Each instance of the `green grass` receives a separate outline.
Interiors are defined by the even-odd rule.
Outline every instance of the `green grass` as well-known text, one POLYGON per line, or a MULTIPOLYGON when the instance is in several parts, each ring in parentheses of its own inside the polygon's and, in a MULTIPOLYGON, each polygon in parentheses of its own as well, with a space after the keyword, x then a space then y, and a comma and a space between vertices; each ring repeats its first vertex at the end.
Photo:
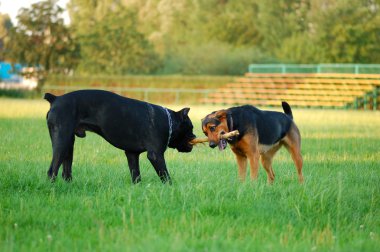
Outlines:
MULTIPOLYGON (((126 159, 122 151, 114 148, 98 136, 90 133, 85 139, 77 139, 74 152, 73 181, 67 184, 59 177, 55 183, 49 183, 46 174, 51 156, 51 146, 44 117, 48 107, 46 102, 23 100, 0 99, 0 251, 90 251, 310 251, 378 251, 380 243, 380 114, 376 112, 367 112, 332 110, 294 110, 294 116, 303 137, 302 147, 305 182, 302 186, 298 184, 295 168, 288 153, 282 149, 274 160, 275 184, 267 185, 265 172, 261 167, 258 181, 241 183, 237 179, 237 169, 233 154, 229 149, 223 152, 203 146, 196 147, 191 154, 183 154, 171 149, 166 152, 167 164, 173 180, 173 186, 162 185, 145 155, 141 155, 142 184, 131 185, 126 159)), ((200 118, 217 107, 194 106, 190 112, 198 135, 200 135, 200 118)))

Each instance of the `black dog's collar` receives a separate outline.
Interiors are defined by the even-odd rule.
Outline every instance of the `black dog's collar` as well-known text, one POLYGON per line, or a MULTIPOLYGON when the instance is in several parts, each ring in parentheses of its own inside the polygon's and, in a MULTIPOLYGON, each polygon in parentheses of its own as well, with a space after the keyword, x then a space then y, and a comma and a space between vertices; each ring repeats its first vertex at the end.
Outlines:
POLYGON ((171 139, 172 131, 172 119, 170 113, 167 108, 163 107, 163 109, 164 109, 166 113, 168 118, 169 132, 168 139, 166 147, 168 147, 171 139))

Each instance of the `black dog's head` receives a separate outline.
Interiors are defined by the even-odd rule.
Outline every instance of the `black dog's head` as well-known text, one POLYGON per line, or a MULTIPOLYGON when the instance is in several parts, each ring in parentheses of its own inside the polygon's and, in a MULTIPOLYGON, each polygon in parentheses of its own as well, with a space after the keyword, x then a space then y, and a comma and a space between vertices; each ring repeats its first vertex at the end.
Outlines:
POLYGON ((189 142, 195 138, 196 137, 193 133, 193 125, 188 115, 190 108, 185 108, 177 112, 175 112, 173 119, 172 117, 173 123, 173 130, 171 139, 168 147, 175 148, 180 152, 191 152, 193 147, 189 142))

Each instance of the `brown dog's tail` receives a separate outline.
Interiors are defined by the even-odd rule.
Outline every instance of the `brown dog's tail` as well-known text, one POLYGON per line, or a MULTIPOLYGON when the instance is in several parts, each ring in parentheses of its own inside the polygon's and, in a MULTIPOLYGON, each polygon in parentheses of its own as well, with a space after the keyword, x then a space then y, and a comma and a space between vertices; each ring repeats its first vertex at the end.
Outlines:
POLYGON ((292 120, 293 118, 293 116, 292 111, 290 106, 287 102, 283 101, 282 102, 282 107, 284 111, 284 113, 290 117, 292 120))
POLYGON ((54 102, 57 97, 57 96, 54 95, 50 93, 45 93, 44 98, 45 99, 51 104, 54 102))

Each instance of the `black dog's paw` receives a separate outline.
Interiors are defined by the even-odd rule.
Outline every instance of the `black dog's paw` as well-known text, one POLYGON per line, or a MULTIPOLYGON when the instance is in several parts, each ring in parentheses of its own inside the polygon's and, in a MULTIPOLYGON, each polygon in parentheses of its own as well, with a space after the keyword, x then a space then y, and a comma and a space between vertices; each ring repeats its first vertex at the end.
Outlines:
POLYGON ((48 180, 49 178, 50 182, 53 182, 51 183, 55 182, 56 176, 55 177, 52 171, 53 170, 48 170, 47 174, 48 176, 48 180))
POLYGON ((139 184, 141 181, 141 176, 139 176, 135 178, 132 178, 132 183, 135 184, 139 184))
POLYGON ((172 179, 169 177, 161 177, 161 180, 163 184, 167 184, 171 186, 172 184, 172 179))
POLYGON ((54 183, 56 179, 56 176, 48 176, 48 180, 52 183, 54 183))
POLYGON ((72 180, 72 175, 67 175, 63 173, 62 174, 62 178, 67 182, 71 182, 72 180))

